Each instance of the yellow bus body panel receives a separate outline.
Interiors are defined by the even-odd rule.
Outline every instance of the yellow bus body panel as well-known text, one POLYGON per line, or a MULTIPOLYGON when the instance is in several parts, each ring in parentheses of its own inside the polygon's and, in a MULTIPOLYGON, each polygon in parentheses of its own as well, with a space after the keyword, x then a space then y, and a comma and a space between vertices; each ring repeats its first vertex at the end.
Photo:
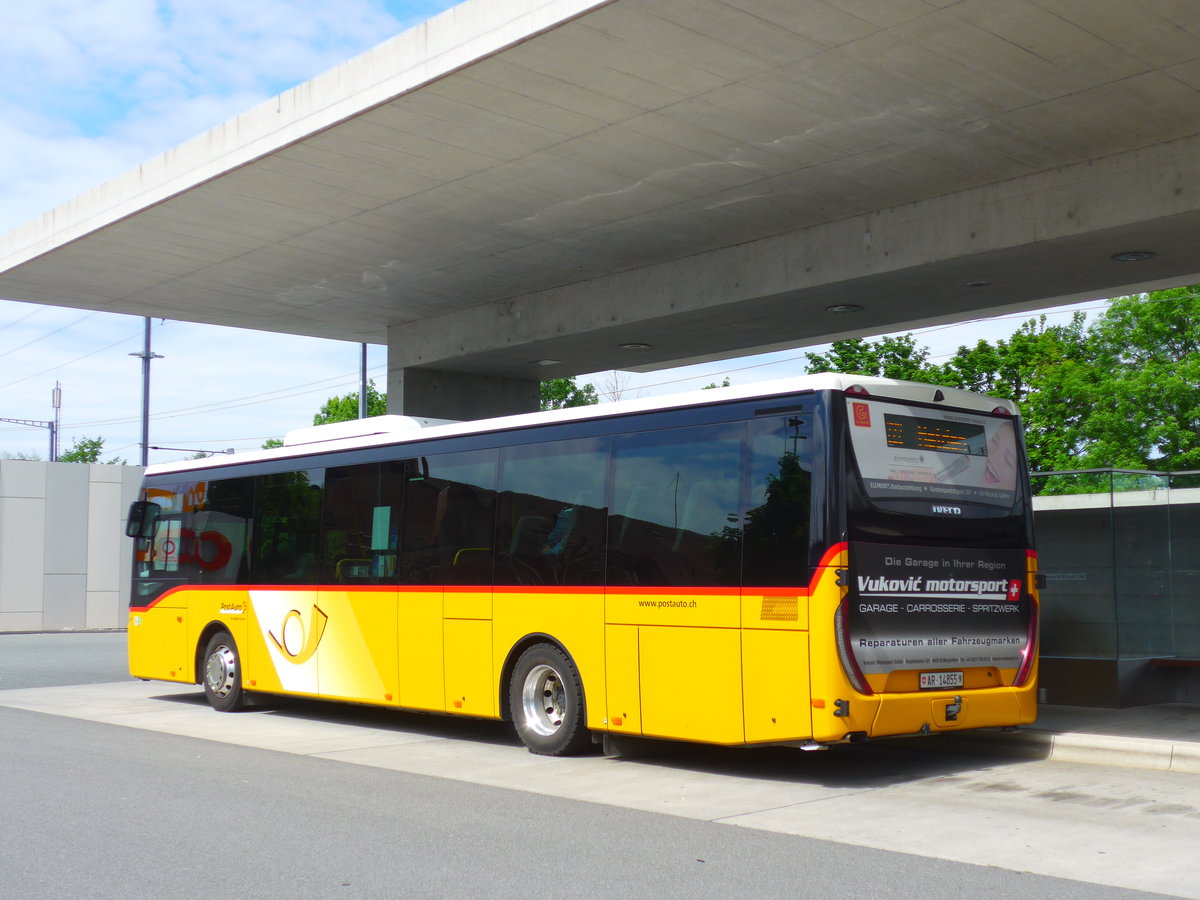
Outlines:
POLYGON ((745 739, 742 710, 741 661, 741 633, 738 629, 658 626, 640 628, 641 707, 643 735, 726 744, 743 743, 745 739))
POLYGON ((318 607, 328 618, 324 632, 316 649, 319 694, 324 698, 350 700, 389 705, 398 703, 397 620, 397 590, 362 591, 324 590, 319 591, 318 607))
POLYGON ((195 683, 193 646, 188 633, 188 611, 185 604, 160 605, 144 611, 138 610, 130 612, 128 624, 128 653, 130 673, 133 677, 188 683, 195 683))
POLYGON ((638 735, 642 734, 640 676, 638 661, 640 657, 640 626, 630 625, 606 625, 605 630, 606 641, 605 648, 605 674, 607 713, 601 727, 612 732, 638 735))
POLYGON ((439 586, 401 588, 398 599, 398 696, 400 705, 408 708, 432 711, 446 711, 443 600, 443 589, 439 586))
POLYGON ((608 729, 624 733, 639 733, 645 736, 728 744, 744 742, 740 639, 741 589, 625 587, 609 587, 605 594, 605 621, 617 644, 606 651, 607 682, 619 691, 611 704, 608 729), (637 626, 635 633, 615 626, 637 626), (613 716, 623 721, 618 727, 611 724, 613 716))
POLYGON ((745 741, 749 743, 792 741, 810 737, 812 730, 809 696, 809 638, 806 632, 745 629, 742 633, 742 643, 745 741))
POLYGON ((445 707, 448 712, 487 717, 498 716, 492 656, 492 624, 491 620, 465 619, 446 619, 444 625, 445 677, 445 707))
MULTIPOLYGON (((171 590, 148 608, 132 608, 129 621, 129 669, 135 677, 194 684, 202 641, 215 624, 231 632, 241 652, 244 684, 247 690, 318 697, 493 718, 501 715, 518 649, 534 641, 549 640, 560 644, 575 662, 585 687, 588 729, 723 744, 839 741, 858 733, 874 737, 1028 723, 1036 717, 1036 661, 1025 686, 1014 688, 1015 669, 967 669, 959 691, 920 692, 913 671, 871 677, 872 695, 855 692, 838 656, 835 623, 847 587, 837 583, 847 563, 844 546, 829 553, 807 588, 690 589, 497 587, 235 588, 198 586, 171 590), (946 716, 956 697, 962 700, 957 719, 946 716)), ((1029 557, 1029 589, 1036 603, 1036 558, 1029 557)))

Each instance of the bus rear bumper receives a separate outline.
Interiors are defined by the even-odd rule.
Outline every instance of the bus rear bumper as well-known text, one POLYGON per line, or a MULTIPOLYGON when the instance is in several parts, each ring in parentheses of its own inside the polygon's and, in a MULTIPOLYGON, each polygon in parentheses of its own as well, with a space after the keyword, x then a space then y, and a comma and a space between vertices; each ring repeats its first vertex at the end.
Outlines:
POLYGON ((936 733, 979 728, 1012 726, 1032 723, 1036 718, 1036 689, 1032 685, 1020 688, 1009 687, 967 691, 946 691, 882 695, 870 732, 874 738, 922 733, 936 733))

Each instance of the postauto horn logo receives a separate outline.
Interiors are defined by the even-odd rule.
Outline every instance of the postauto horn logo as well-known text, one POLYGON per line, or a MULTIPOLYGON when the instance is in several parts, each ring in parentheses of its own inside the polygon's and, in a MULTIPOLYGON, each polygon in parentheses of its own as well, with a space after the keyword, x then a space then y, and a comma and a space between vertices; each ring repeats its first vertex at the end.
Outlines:
POLYGON ((269 631, 268 635, 273 643, 289 662, 299 665, 309 660, 316 651, 324 632, 329 617, 314 603, 306 623, 300 610, 291 610, 284 616, 279 628, 280 636, 276 635, 274 631, 269 631))

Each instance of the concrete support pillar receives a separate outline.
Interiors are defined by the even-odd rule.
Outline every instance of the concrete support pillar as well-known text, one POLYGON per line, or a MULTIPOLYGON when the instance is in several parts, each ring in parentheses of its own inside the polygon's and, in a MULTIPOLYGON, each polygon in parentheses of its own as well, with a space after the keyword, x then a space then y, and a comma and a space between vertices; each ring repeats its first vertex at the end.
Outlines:
POLYGON ((403 367, 393 368, 389 365, 387 380, 387 405, 389 414, 460 420, 470 420, 537 411, 540 405, 540 381, 475 374, 422 367, 403 367))

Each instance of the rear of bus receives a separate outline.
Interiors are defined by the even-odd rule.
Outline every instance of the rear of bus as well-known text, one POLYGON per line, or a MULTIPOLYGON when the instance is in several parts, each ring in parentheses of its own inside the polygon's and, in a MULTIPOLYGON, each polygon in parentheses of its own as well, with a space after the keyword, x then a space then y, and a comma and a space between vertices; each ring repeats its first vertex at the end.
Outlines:
POLYGON ((839 496, 832 505, 842 517, 843 548, 836 595, 826 594, 823 610, 812 610, 829 637, 813 642, 828 651, 813 656, 813 735, 817 742, 1030 723, 1036 718, 1037 579, 1028 484, 1019 418, 1012 403, 950 389, 870 380, 869 389, 854 384, 830 400, 832 467, 842 467, 839 496))

